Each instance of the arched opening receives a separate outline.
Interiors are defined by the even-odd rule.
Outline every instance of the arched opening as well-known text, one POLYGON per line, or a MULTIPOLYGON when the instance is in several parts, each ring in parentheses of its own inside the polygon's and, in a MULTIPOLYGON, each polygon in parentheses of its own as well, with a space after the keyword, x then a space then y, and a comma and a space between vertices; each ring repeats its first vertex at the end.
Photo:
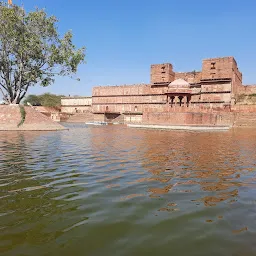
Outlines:
POLYGON ((187 100, 186 104, 187 102, 187 106, 188 108, 190 103, 191 97, 191 96, 187 96, 187 100))
POLYGON ((174 102, 175 96, 171 96, 170 98, 170 102, 169 102, 172 108, 174 104, 174 102))
POLYGON ((135 113, 136 112, 137 112, 138 109, 136 105, 134 108, 135 113))
POLYGON ((109 111, 109 107, 107 105, 106 108, 106 112, 109 111))
POLYGON ((178 99, 179 97, 179 105, 182 106, 182 104, 183 96, 179 96, 178 99))

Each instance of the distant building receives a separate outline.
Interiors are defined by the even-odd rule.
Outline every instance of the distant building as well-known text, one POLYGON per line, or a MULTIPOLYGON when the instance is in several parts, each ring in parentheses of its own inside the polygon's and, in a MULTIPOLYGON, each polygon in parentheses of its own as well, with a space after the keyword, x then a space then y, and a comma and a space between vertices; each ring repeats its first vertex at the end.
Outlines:
POLYGON ((80 97, 74 96, 76 97, 62 97, 61 100, 61 112, 66 113, 72 114, 79 113, 86 113, 91 112, 92 102, 92 97, 80 97))
POLYGON ((177 125, 200 124, 207 124, 211 125, 222 124, 234 124, 235 115, 225 113, 233 113, 242 109, 235 104, 240 95, 245 93, 256 94, 256 86, 242 86, 242 74, 239 70, 234 57, 223 57, 221 58, 212 58, 203 60, 202 67, 202 71, 182 72, 174 72, 172 64, 168 63, 151 65, 151 84, 141 84, 117 86, 98 86, 93 88, 92 99, 92 111, 94 115, 94 120, 105 121, 110 121, 123 120, 124 123, 131 123, 177 125))

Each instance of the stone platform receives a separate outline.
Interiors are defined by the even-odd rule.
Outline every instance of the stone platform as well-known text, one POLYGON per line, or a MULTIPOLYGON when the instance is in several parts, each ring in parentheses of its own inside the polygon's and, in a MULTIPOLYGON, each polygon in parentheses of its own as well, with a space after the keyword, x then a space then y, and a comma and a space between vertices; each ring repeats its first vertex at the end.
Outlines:
POLYGON ((214 126, 192 125, 152 125, 134 124, 129 124, 126 126, 133 128, 138 128, 155 129, 180 130, 184 130, 201 131, 226 131, 233 127, 229 126, 214 126))
POLYGON ((24 107, 25 108, 26 116, 25 121, 22 125, 18 127, 19 122, 20 123, 21 119, 20 106, 18 105, 0 105, 0 131, 47 131, 66 130, 66 128, 58 123, 53 121, 48 117, 39 112, 32 107, 28 106, 24 107))

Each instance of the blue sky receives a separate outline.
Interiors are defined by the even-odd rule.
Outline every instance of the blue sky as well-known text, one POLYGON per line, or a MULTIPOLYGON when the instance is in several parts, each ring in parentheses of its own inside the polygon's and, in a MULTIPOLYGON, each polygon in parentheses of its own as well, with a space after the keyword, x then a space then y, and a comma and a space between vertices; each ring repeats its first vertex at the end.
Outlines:
POLYGON ((150 65, 156 63, 172 62, 175 71, 184 71, 201 70, 202 59, 206 58, 224 56, 234 56, 238 63, 239 68, 243 73, 244 84, 256 83, 256 34, 255 30, 256 24, 256 0, 250 0, 163 0, 159 1, 153 0, 78 0, 74 1, 60 0, 12 0, 16 4, 23 4, 26 10, 31 10, 35 7, 44 8, 50 14, 54 14, 59 20, 58 30, 62 33, 70 29, 73 31, 75 44, 79 47, 86 46, 86 64, 80 66, 78 74, 81 80, 80 82, 67 78, 57 78, 55 84, 46 88, 37 87, 30 89, 29 93, 39 94, 46 92, 50 92, 59 94, 89 96, 93 86, 141 83, 148 83, 150 79, 150 65))

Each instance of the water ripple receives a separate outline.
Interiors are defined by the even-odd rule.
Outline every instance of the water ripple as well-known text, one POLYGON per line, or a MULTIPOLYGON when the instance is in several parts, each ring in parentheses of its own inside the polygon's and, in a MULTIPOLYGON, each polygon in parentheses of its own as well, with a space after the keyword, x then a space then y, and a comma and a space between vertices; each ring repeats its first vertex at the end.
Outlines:
POLYGON ((136 130, 122 126, 88 127, 82 124, 69 124, 69 131, 57 132, 1 132, 0 143, 0 251, 4 255, 86 255, 120 255, 162 255, 168 252, 177 255, 254 255, 256 251, 255 237, 256 233, 255 215, 256 211, 256 131, 248 129, 244 130, 232 130, 225 133, 136 130))

